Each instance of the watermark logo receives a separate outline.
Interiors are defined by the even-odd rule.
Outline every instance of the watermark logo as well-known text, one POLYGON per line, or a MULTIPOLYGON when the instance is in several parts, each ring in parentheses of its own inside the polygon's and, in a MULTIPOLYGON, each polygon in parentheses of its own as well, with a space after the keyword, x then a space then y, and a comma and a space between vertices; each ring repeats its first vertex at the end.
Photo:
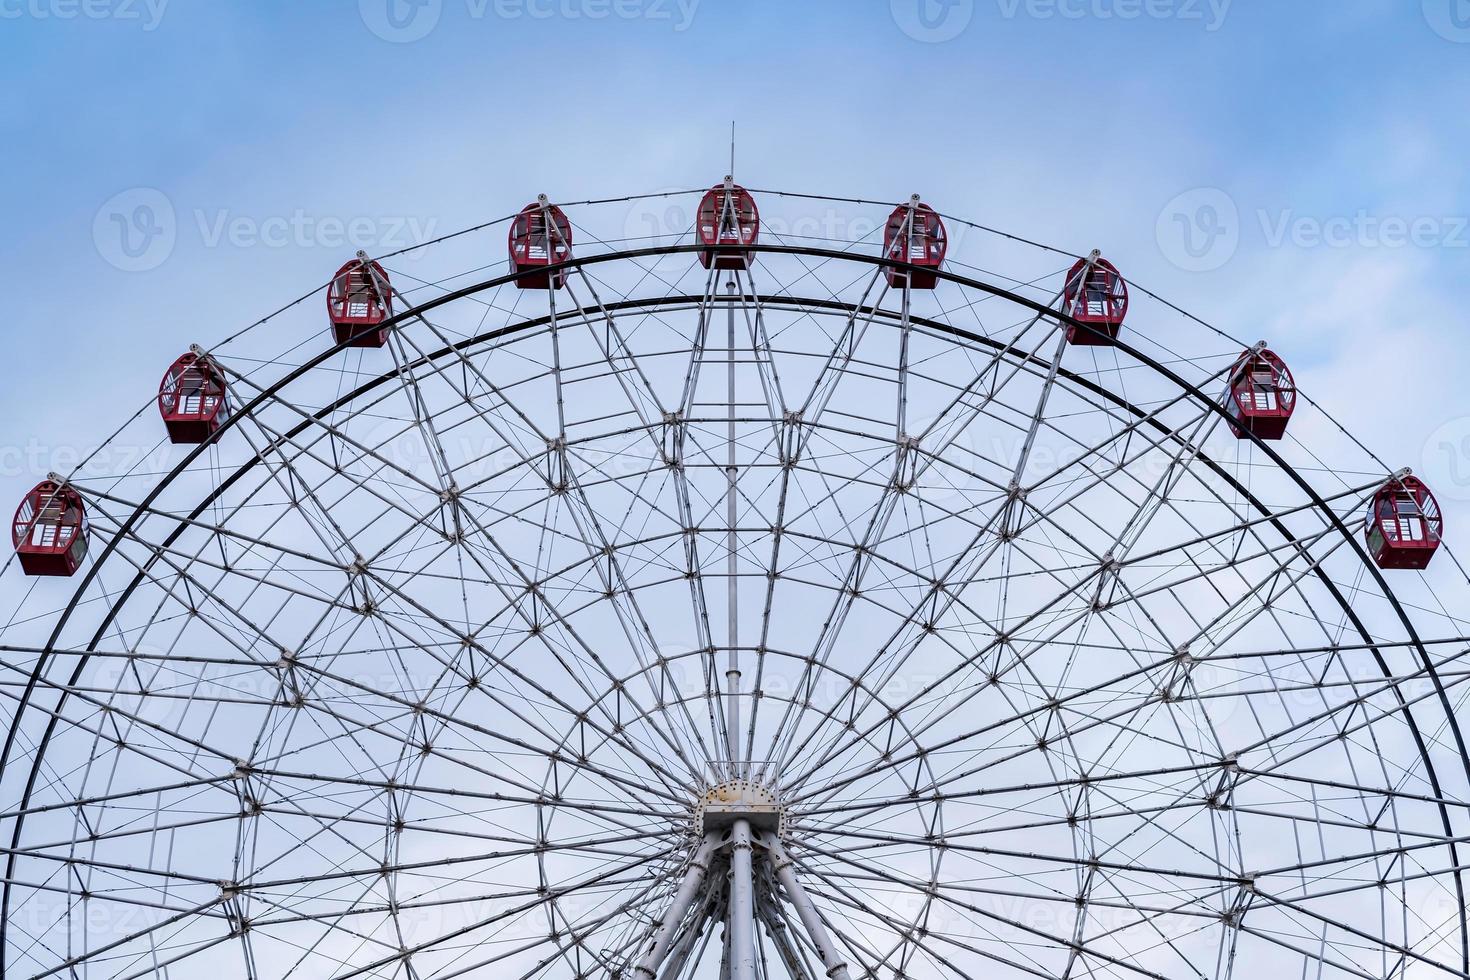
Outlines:
POLYGON ((1422 0, 1423 15, 1433 31, 1441 37, 1454 43, 1470 43, 1470 0, 1422 0))
POLYGON ((99 21, 114 21, 139 24, 144 32, 152 32, 160 26, 170 0, 0 0, 0 20, 71 21, 80 20, 99 21))
POLYGON ((1431 936, 1448 945, 1457 934, 1466 911, 1464 903, 1450 889, 1449 882, 1435 878, 1431 878, 1418 885, 1418 890, 1425 892, 1416 903, 1418 907, 1417 918, 1423 929, 1431 936))
MULTIPOLYGON (((623 233, 625 247, 634 248, 679 244, 686 245, 695 243, 694 219, 699 199, 697 195, 679 194, 678 189, 666 188, 655 196, 647 196, 632 202, 625 217, 623 233)), ((637 260, 641 266, 657 273, 687 267, 690 260, 689 255, 676 254, 648 257, 637 260)))
POLYGON ((142 272, 156 269, 170 257, 176 244, 178 232, 176 212, 170 199, 160 191, 152 188, 133 188, 115 195, 103 204, 94 217, 93 228, 93 242, 102 258, 117 269, 127 272, 142 272))
POLYGON ((434 30, 442 14, 443 0, 359 0, 360 15, 364 23, 372 33, 381 39, 393 43, 411 43, 422 39, 434 30))
POLYGON ((1460 501, 1470 500, 1470 416, 1461 416, 1444 422, 1426 439, 1422 453, 1422 467, 1420 471, 1437 496, 1460 501))
POLYGON ((1240 243, 1240 217, 1236 204, 1226 192, 1217 188, 1197 188, 1178 195, 1165 205, 1156 222, 1156 239, 1163 255, 1176 266, 1187 271, 1202 272, 1215 270, 1223 266, 1235 255, 1240 243))
POLYGON ((975 5, 974 0, 890 0, 890 9, 893 20, 904 34, 917 41, 925 43, 940 43, 954 39, 965 31, 973 19, 975 5))

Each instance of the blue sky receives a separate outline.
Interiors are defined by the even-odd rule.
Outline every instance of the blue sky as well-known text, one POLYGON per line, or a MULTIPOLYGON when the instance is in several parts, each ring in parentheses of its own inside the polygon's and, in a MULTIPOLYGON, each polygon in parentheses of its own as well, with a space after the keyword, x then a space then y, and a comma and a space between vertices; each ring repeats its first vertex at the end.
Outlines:
POLYGON ((352 223, 384 247, 502 215, 543 190, 564 200, 708 184, 725 172, 729 119, 738 119, 740 178, 751 185, 898 199, 917 189, 945 210, 1075 250, 1101 246, 1135 279, 1239 336, 1261 336, 1288 354, 1302 384, 1387 457, 1464 474, 1470 499, 1470 456, 1452 467, 1466 422, 1463 285, 1470 251, 1464 109, 1470 74, 1470 5, 1463 0, 836 0, 800 3, 770 0, 0 0, 0 108, 5 154, 3 264, 9 299, 8 357, 0 397, 0 489, 20 489, 109 431, 103 421, 148 399, 164 366, 192 341, 208 344, 323 281, 348 253, 341 231, 352 223), (172 212, 170 247, 130 260, 112 218, 160 198, 172 212))
MULTIPOLYGON (((1291 363, 1299 384, 1388 462, 1424 472, 1445 506, 1451 546, 1470 519, 1470 341, 1465 297, 1470 250, 1469 0, 0 0, 0 212, 7 357, 0 359, 0 514, 50 470, 67 471, 155 393, 163 369, 191 343, 210 345, 324 282, 359 244, 378 254, 515 211, 542 191, 561 201, 709 186, 726 172, 730 120, 739 127, 737 177, 750 186, 900 201, 916 190, 939 209, 1076 252, 1100 247, 1130 278, 1238 337, 1265 339, 1291 363)), ((316 333, 302 339, 314 351, 327 341, 319 306, 316 333)))

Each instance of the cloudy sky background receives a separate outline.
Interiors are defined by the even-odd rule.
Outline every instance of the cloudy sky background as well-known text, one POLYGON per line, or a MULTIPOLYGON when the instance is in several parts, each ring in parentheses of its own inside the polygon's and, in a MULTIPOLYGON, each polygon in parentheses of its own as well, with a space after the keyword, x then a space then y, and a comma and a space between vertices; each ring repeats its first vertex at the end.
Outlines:
POLYGON ((1301 384, 1383 457, 1428 473, 1456 521, 1456 498, 1470 499, 1470 397, 1466 388, 1467 132, 1463 113, 1470 81, 1470 4, 1462 0, 832 0, 261 0, 236 5, 189 0, 0 0, 0 108, 6 171, 0 262, 12 309, 0 402, 0 490, 12 500, 51 469, 65 469, 154 393, 161 370, 192 341, 208 345, 324 281, 351 252, 350 229, 378 253, 514 211, 541 190, 562 201, 706 185, 725 173, 730 119, 739 121, 739 179, 754 186, 899 200, 917 189, 943 210, 1079 252, 1101 246, 1132 278, 1237 336, 1266 339, 1289 359, 1301 384))
MULTIPOLYGON (((1386 461, 1425 473, 1447 507, 1450 544, 1470 522, 1470 333, 1467 322, 1470 0, 237 0, 0 0, 0 129, 5 162, 0 267, 11 305, 0 395, 0 508, 54 469, 65 472, 154 395, 163 369, 192 342, 209 346, 322 283, 359 245, 377 255, 515 211, 542 191, 561 201, 707 186, 726 173, 730 119, 738 122, 738 179, 751 186, 899 201, 915 190, 940 209, 1079 253, 1099 246, 1130 278, 1237 337, 1268 340, 1292 365, 1300 385, 1386 461)), ((327 343, 319 306, 315 333, 302 339, 312 351, 327 343)))

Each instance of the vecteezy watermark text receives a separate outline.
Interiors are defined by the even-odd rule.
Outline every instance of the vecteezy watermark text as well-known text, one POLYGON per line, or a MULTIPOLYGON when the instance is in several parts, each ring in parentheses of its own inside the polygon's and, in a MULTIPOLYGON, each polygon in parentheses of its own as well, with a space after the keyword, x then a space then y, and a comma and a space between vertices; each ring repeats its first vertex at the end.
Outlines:
MULTIPOLYGON (((492 19, 506 21, 529 20, 603 21, 607 20, 640 21, 668 24, 674 32, 685 32, 691 27, 702 0, 461 0, 465 17, 473 21, 492 19)), ((361 20, 375 36, 393 43, 410 43, 427 37, 439 24, 445 12, 445 0, 358 0, 361 20)))
POLYGON ((155 188, 133 188, 113 196, 100 207, 93 220, 93 241, 101 257, 116 268, 131 272, 149 271, 162 265, 172 254, 180 238, 190 235, 204 248, 323 248, 338 251, 396 251, 432 240, 438 226, 438 219, 407 215, 360 215, 348 216, 314 213, 302 208, 275 215, 242 214, 228 209, 193 208, 182 218, 169 197, 155 188))
MULTIPOLYGON (((1227 19, 1233 0, 986 0, 987 5, 993 4, 993 13, 1003 21, 1026 20, 1103 21, 1167 20, 1201 25, 1207 33, 1218 31, 1227 19)), ((890 0, 890 13, 896 25, 909 37, 925 43, 939 43, 953 39, 965 32, 976 18, 978 0, 890 0)))
POLYGON ((1273 215, 1265 211, 1257 212, 1267 246, 1274 248, 1289 245, 1300 248, 1463 248, 1470 247, 1470 219, 1465 216, 1377 216, 1363 209, 1351 215, 1325 217, 1299 215, 1290 208, 1273 215))
POLYGON ((1199 23, 1208 32, 1219 31, 1228 16, 1233 0, 995 0, 1002 17, 1008 20, 1024 17, 1037 20, 1061 19, 1068 20, 1128 21, 1148 19, 1199 23))
POLYGON ((1305 214, 1293 208, 1259 209, 1244 215, 1234 199, 1221 188, 1194 188, 1175 196, 1162 208, 1156 223, 1156 240, 1164 256, 1179 269, 1202 272, 1220 268, 1232 259, 1247 236, 1265 248, 1390 250, 1407 248, 1430 249, 1470 249, 1470 215, 1408 215, 1376 214, 1365 208, 1339 215, 1305 214))
POLYGON ((0 20, 69 21, 102 21, 135 22, 146 32, 155 31, 162 21, 170 0, 0 0, 0 20))
POLYGON ((305 248, 360 249, 372 246, 400 248, 427 241, 435 232, 438 220, 410 216, 356 217, 349 218, 315 215, 299 208, 287 215, 269 216, 265 218, 234 214, 224 209, 208 212, 197 209, 192 213, 202 242, 208 249, 226 245, 232 247, 305 248))

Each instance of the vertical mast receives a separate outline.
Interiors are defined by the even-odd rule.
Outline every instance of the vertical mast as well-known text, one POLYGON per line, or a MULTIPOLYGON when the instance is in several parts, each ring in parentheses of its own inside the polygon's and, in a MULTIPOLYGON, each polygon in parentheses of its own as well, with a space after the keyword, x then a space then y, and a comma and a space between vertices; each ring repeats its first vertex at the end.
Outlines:
MULTIPOLYGON (((735 278, 733 272, 728 282, 727 381, 728 425, 727 435, 726 496, 727 544, 727 703, 726 718, 729 764, 732 778, 741 778, 743 774, 740 744, 740 691, 741 675, 738 628, 738 596, 736 551, 738 542, 736 528, 737 513, 736 416, 735 327, 735 278)), ((727 190, 727 207, 731 205, 727 190)))

